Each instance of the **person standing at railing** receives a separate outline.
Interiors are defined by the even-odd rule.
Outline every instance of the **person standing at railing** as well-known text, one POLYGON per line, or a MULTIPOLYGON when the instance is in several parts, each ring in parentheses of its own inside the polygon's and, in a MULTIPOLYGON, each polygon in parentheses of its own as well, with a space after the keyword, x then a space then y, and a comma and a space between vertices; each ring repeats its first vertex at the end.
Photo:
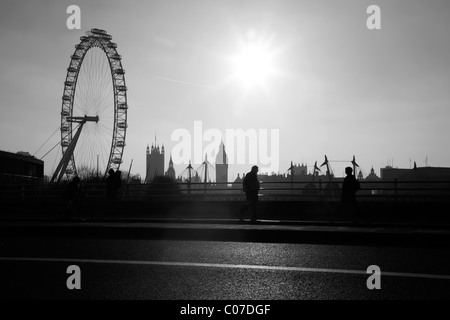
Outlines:
POLYGON ((121 185, 121 173, 118 169, 116 173, 112 168, 108 171, 109 176, 106 179, 106 197, 107 205, 108 209, 111 213, 116 210, 117 194, 117 192, 121 185))
POLYGON ((250 172, 246 174, 243 180, 243 190, 246 194, 247 204, 241 209, 240 216, 240 221, 243 221, 244 213, 249 209, 251 210, 252 214, 251 222, 255 222, 257 219, 257 211, 258 193, 260 189, 260 185, 257 177, 258 167, 257 166, 253 166, 250 172))
POLYGON ((346 167, 345 170, 346 176, 343 183, 342 188, 341 202, 344 215, 345 214, 349 214, 355 219, 359 214, 359 212, 356 200, 356 192, 360 190, 360 184, 359 182, 352 173, 353 171, 352 167, 346 167))

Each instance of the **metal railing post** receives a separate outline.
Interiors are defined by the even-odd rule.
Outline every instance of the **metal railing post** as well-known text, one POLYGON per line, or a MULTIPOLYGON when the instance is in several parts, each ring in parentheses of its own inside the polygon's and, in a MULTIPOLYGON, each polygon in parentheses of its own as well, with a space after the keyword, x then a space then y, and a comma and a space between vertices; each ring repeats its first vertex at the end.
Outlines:
POLYGON ((395 179, 394 180, 394 199, 395 203, 397 203, 398 197, 398 182, 397 178, 395 179))
POLYGON ((322 181, 323 180, 319 179, 319 200, 322 201, 323 201, 323 197, 322 186, 322 181))

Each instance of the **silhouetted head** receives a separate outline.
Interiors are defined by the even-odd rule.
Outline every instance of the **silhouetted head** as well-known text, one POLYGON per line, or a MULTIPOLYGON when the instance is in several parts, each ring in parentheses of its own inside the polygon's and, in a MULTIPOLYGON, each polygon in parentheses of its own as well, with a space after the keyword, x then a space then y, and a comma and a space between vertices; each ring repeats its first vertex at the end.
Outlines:
POLYGON ((345 173, 348 175, 352 174, 353 170, 351 167, 346 167, 345 169, 345 173))
POLYGON ((258 166, 254 165, 256 166, 254 166, 251 168, 251 172, 256 173, 258 172, 258 166))
POLYGON ((72 181, 77 184, 81 181, 79 177, 77 176, 75 177, 74 177, 72 181))
POLYGON ((112 168, 107 172, 111 175, 115 174, 114 173, 114 170, 112 168))

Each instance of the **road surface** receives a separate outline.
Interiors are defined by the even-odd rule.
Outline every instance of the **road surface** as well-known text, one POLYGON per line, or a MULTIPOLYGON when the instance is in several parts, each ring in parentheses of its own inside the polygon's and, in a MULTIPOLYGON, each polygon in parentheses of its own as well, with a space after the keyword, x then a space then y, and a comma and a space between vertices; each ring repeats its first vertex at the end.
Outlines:
POLYGON ((59 237, 0 238, 1 299, 136 299, 231 300, 369 299, 450 299, 450 248, 417 248, 308 244, 208 241, 185 241, 59 237), (380 289, 367 289, 368 278, 372 276, 370 283, 375 284, 374 275, 366 273, 369 266, 377 266, 381 272, 379 279, 380 289), (79 279, 80 289, 68 289, 68 282, 74 285, 79 279), (79 271, 68 271, 69 266, 79 266, 79 271))

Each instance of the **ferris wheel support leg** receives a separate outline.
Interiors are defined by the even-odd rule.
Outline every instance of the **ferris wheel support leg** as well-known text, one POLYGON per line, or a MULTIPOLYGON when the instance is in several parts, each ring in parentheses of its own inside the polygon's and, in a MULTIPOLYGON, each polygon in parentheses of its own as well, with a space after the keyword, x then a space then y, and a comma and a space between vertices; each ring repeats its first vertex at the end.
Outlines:
POLYGON ((50 182, 52 183, 56 181, 56 182, 60 182, 64 174, 70 159, 72 156, 83 126, 85 122, 81 122, 79 127, 75 135, 63 156, 54 173, 50 182))

